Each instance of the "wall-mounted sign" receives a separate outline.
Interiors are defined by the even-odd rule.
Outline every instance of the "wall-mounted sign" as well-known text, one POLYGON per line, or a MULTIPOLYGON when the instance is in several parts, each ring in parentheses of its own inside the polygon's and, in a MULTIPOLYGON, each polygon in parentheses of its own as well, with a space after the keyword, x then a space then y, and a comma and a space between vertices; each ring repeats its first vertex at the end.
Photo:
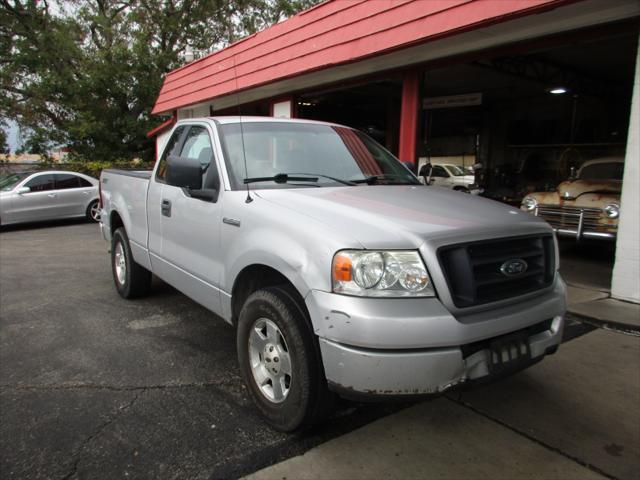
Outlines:
POLYGON ((449 108, 456 107, 461 107, 478 105, 482 105, 482 93, 473 93, 456 95, 433 97, 423 98, 423 109, 449 108))

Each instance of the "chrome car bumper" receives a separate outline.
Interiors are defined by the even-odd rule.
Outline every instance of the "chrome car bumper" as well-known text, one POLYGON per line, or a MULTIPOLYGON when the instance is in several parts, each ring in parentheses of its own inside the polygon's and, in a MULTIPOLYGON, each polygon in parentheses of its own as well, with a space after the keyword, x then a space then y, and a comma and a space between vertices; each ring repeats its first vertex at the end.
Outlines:
POLYGON ((557 228, 552 228, 558 237, 573 238, 577 240, 583 239, 606 240, 616 240, 616 233, 608 232, 599 232, 579 230, 575 229, 557 228))

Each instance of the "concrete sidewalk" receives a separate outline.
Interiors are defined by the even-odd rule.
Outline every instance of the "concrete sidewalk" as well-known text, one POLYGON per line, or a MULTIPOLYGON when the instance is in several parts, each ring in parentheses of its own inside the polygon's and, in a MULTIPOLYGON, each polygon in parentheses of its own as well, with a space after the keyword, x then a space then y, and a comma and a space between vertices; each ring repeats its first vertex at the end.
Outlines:
POLYGON ((640 305, 618 300, 611 298, 609 292, 583 286, 568 285, 567 289, 568 303, 568 311, 573 314, 582 317, 586 321, 602 327, 629 332, 630 333, 640 334, 640 305))
POLYGON ((640 337, 598 329, 562 345, 558 352, 532 368, 508 379, 480 388, 421 403, 312 449, 302 456, 294 457, 248 476, 250 480, 318 479, 488 478, 594 478, 639 479, 640 473, 640 337))

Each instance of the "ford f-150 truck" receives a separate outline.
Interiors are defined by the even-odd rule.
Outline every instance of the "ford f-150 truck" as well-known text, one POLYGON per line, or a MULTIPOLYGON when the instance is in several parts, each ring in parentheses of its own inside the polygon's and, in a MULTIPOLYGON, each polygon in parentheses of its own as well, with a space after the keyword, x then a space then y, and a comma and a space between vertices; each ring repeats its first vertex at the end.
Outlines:
POLYGON ((437 394, 464 383, 489 379, 521 370, 556 350, 562 338, 566 288, 558 272, 558 250, 551 227, 541 219, 493 201, 422 185, 409 169, 365 134, 344 126, 312 121, 251 117, 224 117, 178 120, 152 172, 105 170, 101 176, 101 231, 111 246, 111 262, 115 286, 121 297, 132 298, 148 292, 152 272, 236 328, 238 358, 242 374, 257 407, 272 426, 287 432, 317 421, 327 413, 335 395, 358 399, 404 399, 437 394))

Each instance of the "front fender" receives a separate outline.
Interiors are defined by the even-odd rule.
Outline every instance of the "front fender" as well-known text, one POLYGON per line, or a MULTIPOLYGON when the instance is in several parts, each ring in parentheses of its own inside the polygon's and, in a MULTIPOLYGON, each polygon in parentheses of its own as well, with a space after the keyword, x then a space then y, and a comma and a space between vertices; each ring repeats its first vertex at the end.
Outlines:
POLYGON ((312 289, 312 285, 322 286, 323 290, 327 288, 329 280, 329 270, 332 256, 328 254, 322 258, 312 255, 309 249, 292 237, 270 229, 265 228, 253 231, 250 235, 244 235, 230 244, 227 258, 232 259, 225 272, 222 289, 230 294, 235 280, 241 271, 252 265, 265 265, 279 272, 289 280, 303 297, 312 289), (319 264, 325 264, 327 268, 321 268, 319 264))

